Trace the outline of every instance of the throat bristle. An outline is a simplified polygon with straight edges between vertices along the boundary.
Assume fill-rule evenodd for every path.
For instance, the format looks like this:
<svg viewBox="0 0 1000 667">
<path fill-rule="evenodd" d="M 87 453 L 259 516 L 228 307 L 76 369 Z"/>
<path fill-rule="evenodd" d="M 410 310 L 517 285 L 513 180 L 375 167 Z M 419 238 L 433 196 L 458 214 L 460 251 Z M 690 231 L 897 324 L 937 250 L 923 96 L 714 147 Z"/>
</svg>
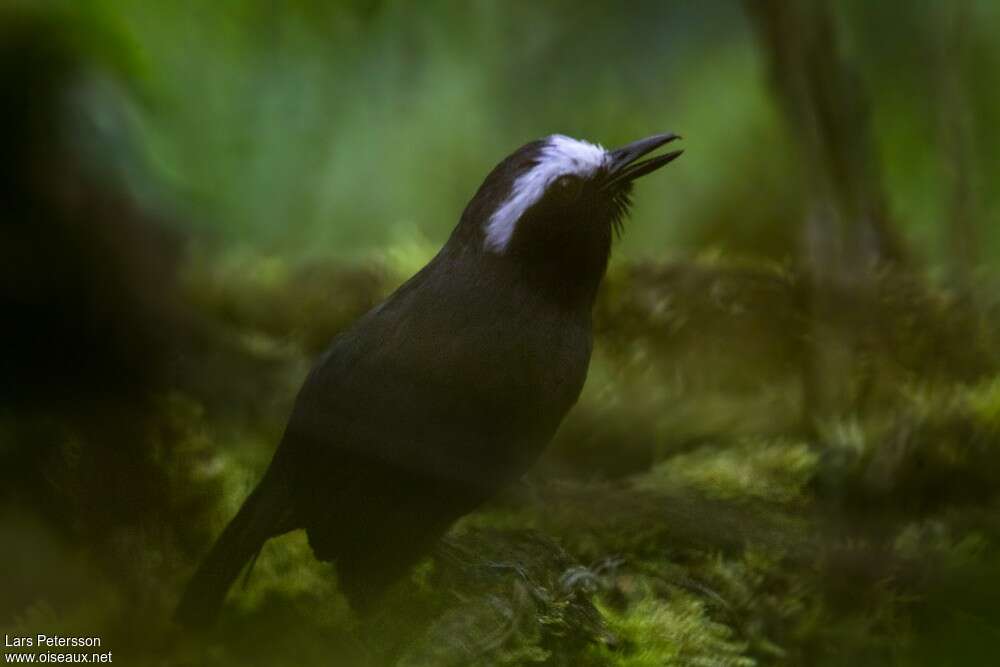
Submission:
<svg viewBox="0 0 1000 667">
<path fill-rule="evenodd" d="M 611 220 L 616 238 L 620 239 L 624 230 L 624 223 L 629 213 L 632 204 L 631 193 L 626 190 L 617 195 L 613 200 L 612 205 Z"/>
</svg>

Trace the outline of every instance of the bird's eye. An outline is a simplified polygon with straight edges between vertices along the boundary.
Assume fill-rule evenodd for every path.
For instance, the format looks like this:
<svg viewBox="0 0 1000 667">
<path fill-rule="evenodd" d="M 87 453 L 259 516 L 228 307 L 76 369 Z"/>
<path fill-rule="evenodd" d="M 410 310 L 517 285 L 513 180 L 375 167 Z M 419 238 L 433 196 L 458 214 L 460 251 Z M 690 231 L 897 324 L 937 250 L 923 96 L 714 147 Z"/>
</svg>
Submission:
<svg viewBox="0 0 1000 667">
<path fill-rule="evenodd" d="M 582 184 L 582 179 L 572 174 L 563 175 L 556 179 L 553 188 L 560 198 L 564 201 L 573 201 L 579 196 Z"/>
</svg>

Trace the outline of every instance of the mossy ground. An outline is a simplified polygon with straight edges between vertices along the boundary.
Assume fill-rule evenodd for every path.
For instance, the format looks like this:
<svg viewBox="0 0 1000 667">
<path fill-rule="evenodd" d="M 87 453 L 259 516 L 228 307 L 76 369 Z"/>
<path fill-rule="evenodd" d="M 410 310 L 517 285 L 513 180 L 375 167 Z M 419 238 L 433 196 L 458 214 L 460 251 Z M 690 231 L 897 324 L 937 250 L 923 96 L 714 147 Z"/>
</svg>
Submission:
<svg viewBox="0 0 1000 667">
<path fill-rule="evenodd" d="M 232 592 L 219 628 L 204 634 L 181 633 L 168 616 L 193 566 L 265 468 L 309 359 L 332 335 L 399 281 L 389 262 L 357 268 L 316 264 L 304 268 L 247 256 L 220 263 L 203 256 L 189 264 L 188 297 L 217 324 L 215 334 L 233 354 L 206 368 L 205 376 L 141 399 L 115 397 L 102 407 L 107 421 L 128 416 L 126 468 L 112 443 L 97 442 L 108 431 L 68 410 L 2 415 L 0 434 L 5 447 L 45 444 L 46 485 L 5 505 L 3 570 L 21 573 L 4 600 L 5 632 L 98 634 L 125 665 L 311 664 L 690 666 L 986 664 L 1000 634 L 1000 518 L 1000 375 L 994 365 L 990 305 L 891 275 L 880 284 L 880 308 L 858 357 L 865 400 L 836 416 L 811 422 L 803 407 L 801 353 L 808 331 L 796 309 L 796 277 L 784 269 L 715 261 L 688 265 L 615 267 L 596 313 L 597 345 L 588 387 L 546 457 L 524 481 L 456 525 L 438 550 L 393 590 L 373 616 L 359 620 L 339 593 L 335 567 L 315 561 L 301 533 L 269 542 L 247 582 Z M 123 480 L 146 479 L 142 494 Z"/>
</svg>

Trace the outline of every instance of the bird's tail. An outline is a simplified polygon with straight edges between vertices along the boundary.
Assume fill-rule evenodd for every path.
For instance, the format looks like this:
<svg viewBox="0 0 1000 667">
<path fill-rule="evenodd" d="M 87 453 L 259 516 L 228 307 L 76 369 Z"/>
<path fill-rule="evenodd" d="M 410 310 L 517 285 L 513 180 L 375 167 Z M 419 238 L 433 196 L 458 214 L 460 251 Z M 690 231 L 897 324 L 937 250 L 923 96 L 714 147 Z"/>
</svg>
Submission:
<svg viewBox="0 0 1000 667">
<path fill-rule="evenodd" d="M 273 492 L 279 490 L 265 478 L 261 484 L 254 490 L 228 525 L 197 569 L 186 589 L 174 614 L 174 621 L 189 628 L 207 626 L 214 621 L 232 584 L 248 561 L 258 553 L 267 539 L 288 531 L 291 527 L 287 526 L 290 509 L 283 494 Z"/>
</svg>

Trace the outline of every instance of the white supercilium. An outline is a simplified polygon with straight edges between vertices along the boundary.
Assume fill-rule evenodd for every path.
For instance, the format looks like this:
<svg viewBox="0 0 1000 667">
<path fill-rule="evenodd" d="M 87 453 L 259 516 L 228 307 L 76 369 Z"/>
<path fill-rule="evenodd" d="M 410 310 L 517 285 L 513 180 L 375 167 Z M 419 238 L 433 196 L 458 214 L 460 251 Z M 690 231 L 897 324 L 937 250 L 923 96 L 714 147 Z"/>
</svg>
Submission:
<svg viewBox="0 0 1000 667">
<path fill-rule="evenodd" d="M 587 177 L 606 164 L 608 153 L 599 145 L 557 134 L 548 137 L 535 166 L 515 180 L 509 196 L 491 216 L 486 228 L 486 247 L 496 252 L 503 252 L 511 239 L 518 221 L 524 213 L 543 196 L 548 186 L 559 177 L 568 174 Z"/>
</svg>

